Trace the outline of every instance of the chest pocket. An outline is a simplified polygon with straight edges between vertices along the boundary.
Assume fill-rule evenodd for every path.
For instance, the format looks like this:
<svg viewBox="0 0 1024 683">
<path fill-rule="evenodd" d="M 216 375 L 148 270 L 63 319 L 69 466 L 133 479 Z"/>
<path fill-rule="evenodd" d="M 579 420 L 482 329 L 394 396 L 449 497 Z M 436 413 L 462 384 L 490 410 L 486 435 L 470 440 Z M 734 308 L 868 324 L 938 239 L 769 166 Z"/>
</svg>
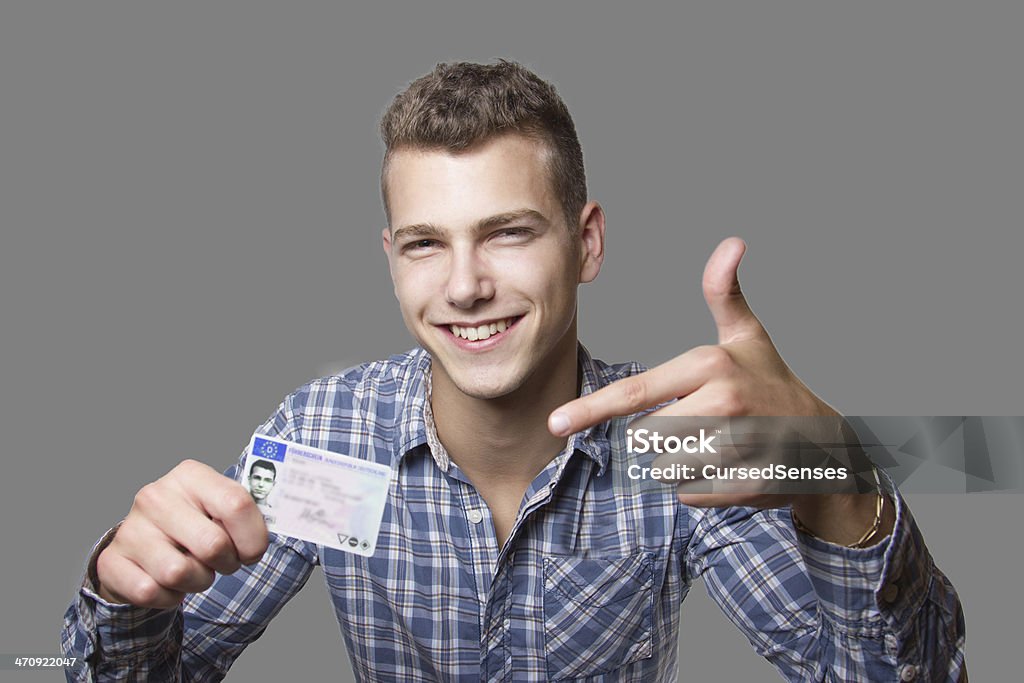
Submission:
<svg viewBox="0 0 1024 683">
<path fill-rule="evenodd" d="M 653 553 L 644 552 L 620 558 L 598 558 L 548 557 L 544 559 L 544 585 L 545 655 L 549 680 L 556 681 L 601 674 L 652 656 L 654 562 Z"/>
</svg>

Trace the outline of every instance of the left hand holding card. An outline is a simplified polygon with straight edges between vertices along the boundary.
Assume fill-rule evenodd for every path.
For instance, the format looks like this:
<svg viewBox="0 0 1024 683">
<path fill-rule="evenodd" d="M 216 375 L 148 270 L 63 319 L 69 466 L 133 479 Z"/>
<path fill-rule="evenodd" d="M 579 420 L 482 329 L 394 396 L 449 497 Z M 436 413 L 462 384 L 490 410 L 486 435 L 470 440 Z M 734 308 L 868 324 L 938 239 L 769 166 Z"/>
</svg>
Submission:
<svg viewBox="0 0 1024 683">
<path fill-rule="evenodd" d="M 193 460 L 185 460 L 159 479 L 142 487 L 135 496 L 132 507 L 96 560 L 93 582 L 99 596 L 108 602 L 162 609 L 174 608 L 190 593 L 202 592 L 212 585 L 216 573 L 231 574 L 242 565 L 257 563 L 268 547 L 267 527 L 258 506 L 244 488 L 207 465 Z"/>
</svg>

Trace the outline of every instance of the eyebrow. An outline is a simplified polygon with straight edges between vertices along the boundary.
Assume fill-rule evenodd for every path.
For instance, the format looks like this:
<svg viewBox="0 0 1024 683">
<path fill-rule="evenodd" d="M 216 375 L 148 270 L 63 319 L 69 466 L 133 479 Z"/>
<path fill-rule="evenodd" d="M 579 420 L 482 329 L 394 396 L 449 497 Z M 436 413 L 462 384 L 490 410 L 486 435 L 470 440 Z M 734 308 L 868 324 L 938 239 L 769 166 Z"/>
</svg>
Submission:
<svg viewBox="0 0 1024 683">
<path fill-rule="evenodd" d="M 524 208 L 495 215 L 481 220 L 477 225 L 477 230 L 480 231 L 512 223 L 524 221 L 532 221 L 540 223 L 547 224 L 548 220 L 545 216 L 536 210 Z"/>
<path fill-rule="evenodd" d="M 536 210 L 523 208 L 494 215 L 479 220 L 475 228 L 477 232 L 481 232 L 512 223 L 524 221 L 532 221 L 546 225 L 550 222 L 545 216 Z M 443 235 L 444 231 L 437 226 L 429 223 L 422 223 L 402 227 L 395 230 L 392 237 L 393 241 L 398 242 L 404 239 L 413 239 L 436 238 Z"/>
</svg>

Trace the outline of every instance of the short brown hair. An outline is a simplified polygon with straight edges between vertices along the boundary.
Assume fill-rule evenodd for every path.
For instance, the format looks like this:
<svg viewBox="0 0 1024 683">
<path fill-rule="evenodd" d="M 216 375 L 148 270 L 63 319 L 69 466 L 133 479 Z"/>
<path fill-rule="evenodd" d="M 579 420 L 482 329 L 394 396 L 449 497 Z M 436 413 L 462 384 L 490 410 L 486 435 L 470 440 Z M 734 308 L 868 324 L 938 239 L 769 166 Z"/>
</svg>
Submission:
<svg viewBox="0 0 1024 683">
<path fill-rule="evenodd" d="M 381 178 L 381 192 L 388 223 L 392 221 L 387 196 L 386 176 L 392 154 L 399 149 L 444 150 L 455 153 L 468 150 L 502 133 L 515 132 L 542 142 L 548 149 L 548 167 L 554 192 L 561 204 L 570 233 L 574 233 L 587 197 L 586 182 L 582 154 L 574 124 L 566 106 L 554 87 L 520 64 L 502 59 L 491 65 L 462 62 L 437 64 L 432 72 L 416 80 L 395 97 L 381 119 L 380 130 L 385 147 Z"/>
</svg>

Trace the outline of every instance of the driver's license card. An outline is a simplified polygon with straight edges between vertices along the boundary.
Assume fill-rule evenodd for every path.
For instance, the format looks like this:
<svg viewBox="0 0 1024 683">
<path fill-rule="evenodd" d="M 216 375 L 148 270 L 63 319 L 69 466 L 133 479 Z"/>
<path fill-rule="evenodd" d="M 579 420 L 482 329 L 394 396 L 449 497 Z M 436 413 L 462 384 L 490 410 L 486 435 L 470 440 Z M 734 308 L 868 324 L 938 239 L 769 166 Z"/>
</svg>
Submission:
<svg viewBox="0 0 1024 683">
<path fill-rule="evenodd" d="M 254 433 L 247 450 L 241 482 L 253 497 L 264 517 L 269 531 L 368 557 L 374 552 L 385 506 L 391 473 L 390 467 L 340 454 Z"/>
</svg>

